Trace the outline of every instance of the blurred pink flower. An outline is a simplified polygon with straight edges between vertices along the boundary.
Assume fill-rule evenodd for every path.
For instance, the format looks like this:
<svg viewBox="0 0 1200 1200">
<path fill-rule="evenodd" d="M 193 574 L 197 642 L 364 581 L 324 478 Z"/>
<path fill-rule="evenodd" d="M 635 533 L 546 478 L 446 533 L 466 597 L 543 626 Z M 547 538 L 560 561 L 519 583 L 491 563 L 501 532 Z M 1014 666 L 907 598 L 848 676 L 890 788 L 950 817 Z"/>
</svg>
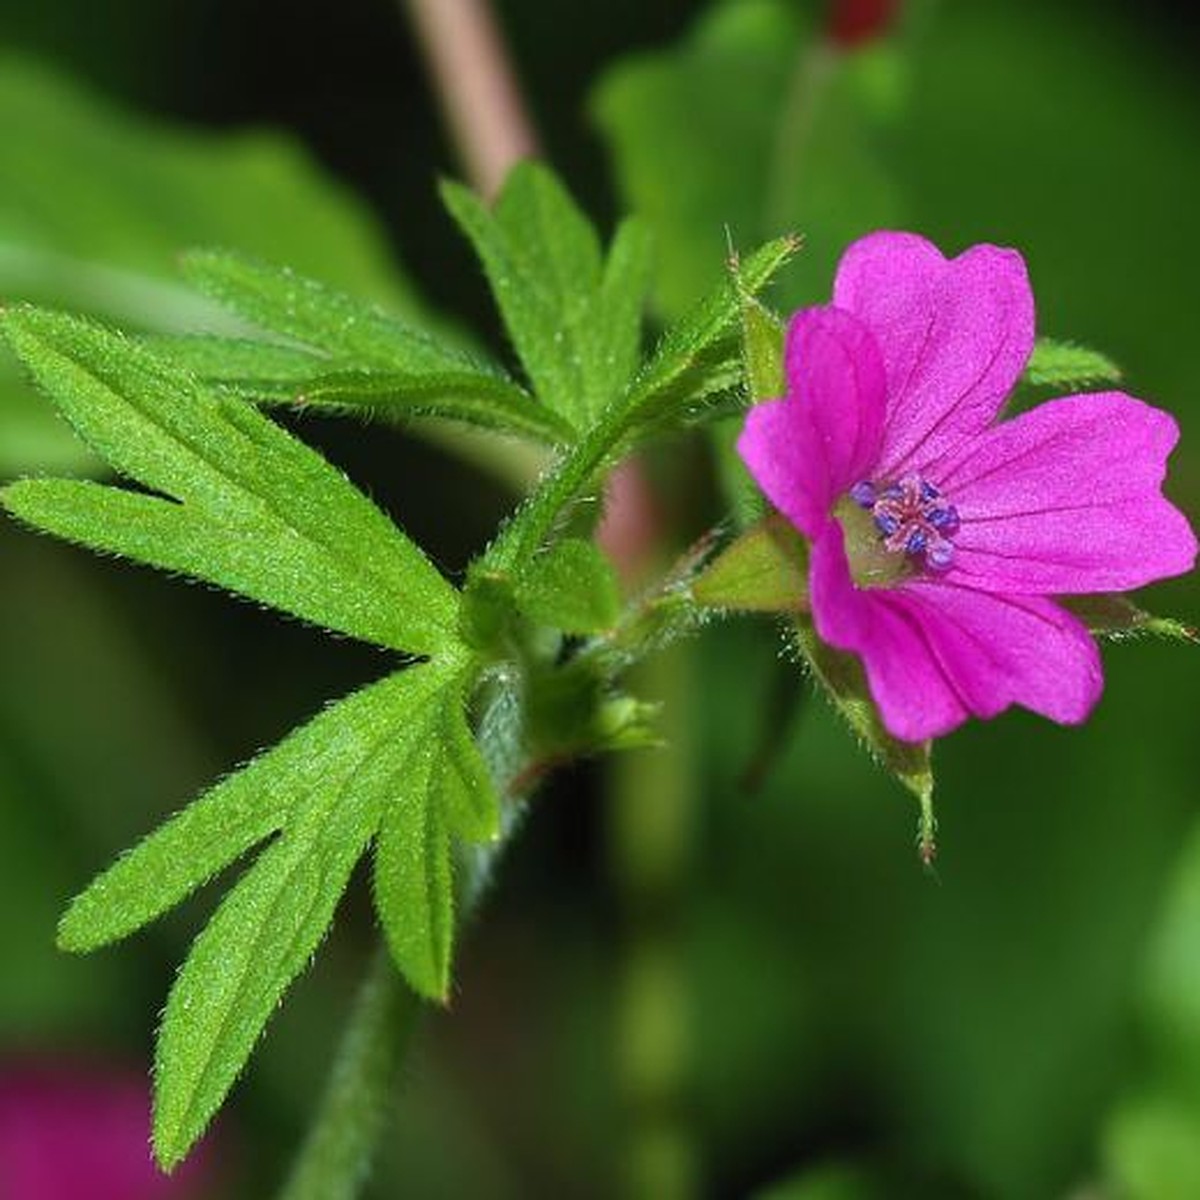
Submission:
<svg viewBox="0 0 1200 1200">
<path fill-rule="evenodd" d="M 894 20 L 901 0 L 832 0 L 827 23 L 828 34 L 832 41 L 847 48 L 854 47 L 885 34 Z"/>
<path fill-rule="evenodd" d="M 169 1178 L 154 1165 L 149 1147 L 150 1093 L 148 1082 L 140 1075 L 114 1068 L 29 1062 L 0 1069 L 0 1196 L 5 1200 L 189 1200 L 212 1193 L 202 1188 L 208 1175 L 203 1149 Z"/>
<path fill-rule="evenodd" d="M 1080 621 L 1049 597 L 1121 591 L 1192 569 L 1197 543 L 1186 519 L 1160 492 L 1168 455 L 1179 437 L 1173 417 L 1119 391 L 1067 396 L 1005 421 L 995 419 L 1029 359 L 1034 339 L 1034 306 L 1023 260 L 1015 251 L 982 244 L 949 261 L 929 242 L 912 234 L 879 232 L 849 247 L 838 268 L 832 305 L 801 310 L 791 320 L 786 347 L 787 396 L 754 406 L 739 440 L 739 451 L 765 494 L 811 542 L 810 599 L 816 631 L 829 644 L 861 656 L 871 692 L 890 733 L 914 742 L 947 733 L 971 715 L 989 718 L 1015 702 L 1062 723 L 1082 722 L 1099 698 L 1103 679 L 1096 645 Z"/>
</svg>

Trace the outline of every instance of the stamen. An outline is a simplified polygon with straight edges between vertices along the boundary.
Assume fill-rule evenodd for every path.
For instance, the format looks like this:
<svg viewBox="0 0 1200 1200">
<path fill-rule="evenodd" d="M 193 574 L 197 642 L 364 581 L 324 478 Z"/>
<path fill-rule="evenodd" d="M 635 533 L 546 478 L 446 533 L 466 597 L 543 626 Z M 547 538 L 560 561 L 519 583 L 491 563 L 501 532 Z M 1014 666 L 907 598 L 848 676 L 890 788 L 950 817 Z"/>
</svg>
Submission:
<svg viewBox="0 0 1200 1200">
<path fill-rule="evenodd" d="M 859 481 L 850 490 L 849 495 L 855 504 L 869 512 L 886 552 L 903 554 L 933 572 L 943 573 L 953 565 L 954 546 L 951 540 L 959 531 L 961 523 L 957 510 L 931 482 L 916 474 L 910 474 L 882 488 L 872 480 Z"/>
</svg>

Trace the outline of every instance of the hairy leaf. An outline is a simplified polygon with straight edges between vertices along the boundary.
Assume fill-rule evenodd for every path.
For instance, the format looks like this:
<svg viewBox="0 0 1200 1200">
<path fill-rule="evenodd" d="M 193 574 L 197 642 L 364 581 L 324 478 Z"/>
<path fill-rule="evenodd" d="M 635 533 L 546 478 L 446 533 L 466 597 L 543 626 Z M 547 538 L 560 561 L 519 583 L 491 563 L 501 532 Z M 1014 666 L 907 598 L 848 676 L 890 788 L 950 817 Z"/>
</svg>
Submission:
<svg viewBox="0 0 1200 1200">
<path fill-rule="evenodd" d="M 300 789 L 292 795 L 283 830 L 230 892 L 195 943 L 169 997 L 156 1052 L 155 1150 L 164 1167 L 178 1162 L 198 1138 L 240 1072 L 278 1001 L 323 938 L 353 867 L 376 832 L 380 835 L 378 875 L 390 891 L 380 910 L 390 931 L 401 937 L 410 954 L 396 959 L 418 991 L 443 997 L 449 982 L 449 908 L 390 902 L 397 895 L 412 897 L 427 874 L 450 883 L 450 834 L 473 835 L 496 828 L 492 793 L 448 803 L 430 780 L 446 780 L 446 787 L 487 786 L 473 759 L 479 755 L 463 726 L 464 663 L 452 657 L 395 674 L 329 711 L 318 722 L 337 717 L 336 738 L 328 739 L 319 770 L 301 767 L 294 747 L 285 741 L 275 765 L 292 769 Z M 420 843 L 421 855 L 398 858 L 385 847 L 397 822 L 437 831 Z M 439 964 L 437 980 L 421 969 L 426 961 Z M 452 723 L 459 729 L 455 738 L 443 738 Z M 276 773 L 272 787 L 284 788 L 286 780 Z"/>
<path fill-rule="evenodd" d="M 452 642 L 458 596 L 413 543 L 324 459 L 243 402 L 208 392 L 188 374 L 170 369 L 143 348 L 91 324 L 55 314 L 22 308 L 2 316 L 8 339 L 80 434 L 119 471 L 171 500 L 70 481 L 26 480 L 0 492 L 8 510 L 38 527 L 85 544 L 200 577 L 322 625 L 397 649 L 426 654 Z"/>
<path fill-rule="evenodd" d="M 381 739 L 395 721 L 395 710 L 417 679 L 425 681 L 429 675 L 414 672 L 410 683 L 407 674 L 392 676 L 336 703 L 178 813 L 104 872 L 72 903 L 59 926 L 59 946 L 70 951 L 88 951 L 126 936 L 174 906 L 249 849 L 286 825 L 294 812 L 338 774 L 351 770 L 367 746 Z"/>
<path fill-rule="evenodd" d="M 514 168 L 491 212 L 472 192 L 452 182 L 442 185 L 444 202 L 477 251 L 515 349 L 540 400 L 582 429 L 623 390 L 636 364 L 645 291 L 648 283 L 648 240 L 640 223 L 628 220 L 619 231 L 606 263 L 595 231 L 551 171 L 539 164 L 525 163 Z"/>
<path fill-rule="evenodd" d="M 146 339 L 152 351 L 199 376 L 203 381 L 224 387 L 252 400 L 335 411 L 365 413 L 397 420 L 433 416 L 533 438 L 548 444 L 562 443 L 574 436 L 571 427 L 557 415 L 537 405 L 519 385 L 489 369 L 459 368 L 426 372 L 352 366 L 352 359 L 336 359 L 289 346 L 241 339 L 196 336 Z"/>
<path fill-rule="evenodd" d="M 484 558 L 488 566 L 506 572 L 536 553 L 564 512 L 603 470 L 610 467 L 639 440 L 674 422 L 682 422 L 714 364 L 728 362 L 740 370 L 740 353 L 736 334 L 743 298 L 762 289 L 798 248 L 797 240 L 788 236 L 766 244 L 747 258 L 742 266 L 739 285 L 728 279 L 667 333 L 655 353 L 622 396 L 613 402 L 575 446 L 564 452 L 538 488 L 493 543 Z"/>
</svg>

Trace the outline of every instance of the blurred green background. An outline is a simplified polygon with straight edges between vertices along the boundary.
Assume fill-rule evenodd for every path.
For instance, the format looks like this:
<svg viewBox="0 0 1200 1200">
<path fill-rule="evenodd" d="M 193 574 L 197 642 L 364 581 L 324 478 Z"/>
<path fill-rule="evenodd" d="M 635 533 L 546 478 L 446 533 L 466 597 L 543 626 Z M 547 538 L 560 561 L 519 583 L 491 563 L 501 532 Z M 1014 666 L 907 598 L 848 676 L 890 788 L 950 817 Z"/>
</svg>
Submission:
<svg viewBox="0 0 1200 1200">
<path fill-rule="evenodd" d="M 821 700 L 801 704 L 762 788 L 743 787 L 782 670 L 780 635 L 766 623 L 710 630 L 678 667 L 677 747 L 667 761 L 682 792 L 669 920 L 656 922 L 677 990 L 663 1000 L 672 1125 L 691 1146 L 703 1195 L 839 1200 L 867 1197 L 1102 1197 L 1165 1200 L 1200 1196 L 1200 657 L 1200 651 L 1149 642 L 1106 649 L 1107 697 L 1085 730 L 1062 730 L 1021 713 L 961 731 L 938 748 L 942 859 L 934 882 L 916 864 L 910 801 L 863 757 Z M 1031 265 L 1042 332 L 1096 346 L 1125 366 L 1129 390 L 1175 411 L 1184 429 L 1170 493 L 1200 515 L 1200 395 L 1195 325 L 1200 309 L 1200 85 L 1194 17 L 1156 4 L 914 3 L 892 38 L 829 66 L 818 91 L 805 91 L 822 6 L 794 0 L 613 0 L 599 7 L 511 0 L 497 6 L 549 158 L 602 223 L 632 205 L 656 223 L 662 318 L 722 270 L 727 224 L 740 244 L 795 226 L 810 243 L 775 298 L 781 306 L 823 297 L 843 244 L 878 224 L 917 228 L 951 251 L 983 239 L 1019 246 Z M 4 0 L 0 31 L 0 293 L 98 312 L 134 326 L 196 327 L 216 318 L 171 279 L 178 250 L 211 242 L 261 253 L 403 310 L 453 315 L 495 341 L 495 319 L 468 253 L 435 203 L 434 176 L 459 171 L 400 8 L 384 0 L 242 4 L 233 0 Z M 148 1064 L 155 1015 L 214 891 L 119 948 L 80 961 L 54 952 L 53 926 L 67 899 L 114 855 L 212 779 L 382 667 L 378 652 L 321 635 L 212 592 L 88 555 L 0 525 L 0 1057 L 50 1053 Z M 626 895 L 608 763 L 572 770 L 542 794 L 482 919 L 463 941 L 455 1005 L 427 1023 L 412 1054 L 372 1195 L 504 1197 L 618 1195 L 636 1137 L 621 1099 L 663 1046 L 629 1047 L 625 990 L 652 912 Z M 333 1036 L 373 942 L 369 904 L 360 879 L 316 963 L 280 1013 L 217 1129 L 225 1196 L 266 1196 L 280 1178 L 325 1076 Z M 462 568 L 513 501 L 504 485 L 451 453 L 397 431 L 308 418 L 300 426 L 453 572 Z M 94 468 L 7 360 L 0 364 L 0 475 Z M 663 452 L 661 474 L 685 462 L 689 501 L 673 501 L 680 538 L 720 516 L 698 448 Z M 1200 588 L 1190 579 L 1157 588 L 1146 605 L 1197 622 Z M 652 809 L 656 765 L 623 767 Z"/>
</svg>

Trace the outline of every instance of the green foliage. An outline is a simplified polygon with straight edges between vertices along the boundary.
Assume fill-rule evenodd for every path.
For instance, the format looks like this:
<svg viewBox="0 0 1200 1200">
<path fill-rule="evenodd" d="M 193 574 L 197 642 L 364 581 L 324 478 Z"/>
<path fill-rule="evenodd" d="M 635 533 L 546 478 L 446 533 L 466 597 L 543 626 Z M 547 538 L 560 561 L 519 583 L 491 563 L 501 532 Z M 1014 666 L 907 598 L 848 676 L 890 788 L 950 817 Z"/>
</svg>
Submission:
<svg viewBox="0 0 1200 1200">
<path fill-rule="evenodd" d="M 81 481 L 27 480 L 10 485 L 0 495 L 13 514 L 42 529 L 99 549 L 193 575 L 333 629 L 398 649 L 426 654 L 450 643 L 456 617 L 456 593 L 414 545 L 331 465 L 242 401 L 210 392 L 140 347 L 94 325 L 51 313 L 22 308 L 3 315 L 3 327 L 14 349 L 85 440 L 123 474 L 161 495 L 147 495 Z"/>
<path fill-rule="evenodd" d="M 583 431 L 624 388 L 637 365 L 640 350 L 642 310 L 649 277 L 649 243 L 641 223 L 629 220 L 620 227 L 606 260 L 594 229 L 553 174 L 540 164 L 526 163 L 514 168 L 491 212 L 473 193 L 454 183 L 443 184 L 443 200 L 480 257 L 513 345 L 541 402 Z"/>
<path fill-rule="evenodd" d="M 595 543 L 578 538 L 565 538 L 533 558 L 519 576 L 515 588 L 515 599 L 522 611 L 532 620 L 572 634 L 599 633 L 614 626 L 620 614 L 619 586 L 611 563 Z"/>
<path fill-rule="evenodd" d="M 1022 378 L 1024 383 L 1034 386 L 1073 389 L 1120 381 L 1122 373 L 1119 367 L 1108 358 L 1096 351 L 1072 343 L 1039 337 Z"/>
<path fill-rule="evenodd" d="M 737 332 L 743 296 L 761 291 L 792 256 L 798 243 L 788 236 L 765 244 L 748 257 L 742 267 L 739 285 L 727 279 L 670 329 L 624 393 L 610 403 L 584 437 L 558 460 L 557 464 L 484 555 L 486 566 L 507 572 L 536 553 L 569 506 L 588 489 L 600 472 L 614 465 L 633 443 L 680 422 L 711 390 L 715 372 L 723 373 L 726 387 L 741 358 Z"/>
<path fill-rule="evenodd" d="M 389 314 L 295 273 L 227 253 L 195 252 L 186 257 L 184 271 L 196 286 L 243 318 L 289 344 L 209 337 L 156 338 L 151 345 L 207 380 L 254 399 L 387 414 L 392 417 L 440 416 L 554 443 L 571 437 L 570 425 L 534 403 L 532 397 L 494 365 Z"/>
<path fill-rule="evenodd" d="M 304 789 L 293 794 L 285 828 L 229 893 L 195 944 L 171 992 L 159 1035 L 156 1072 L 155 1148 L 165 1167 L 180 1160 L 203 1130 L 240 1071 L 278 1001 L 323 938 L 354 865 L 378 829 L 377 894 L 386 929 L 401 925 L 406 949 L 423 944 L 441 968 L 432 978 L 413 954 L 396 954 L 398 963 L 418 992 L 445 995 L 449 932 L 444 913 L 421 903 L 410 878 L 449 877 L 449 832 L 462 804 L 446 807 L 430 794 L 430 770 L 458 772 L 447 765 L 440 732 L 452 705 L 460 721 L 462 663 L 452 658 L 395 674 L 327 712 L 308 739 L 319 745 L 323 770 L 312 771 L 288 743 L 256 765 L 272 789 L 283 790 L 293 781 Z M 440 837 L 422 838 L 398 856 L 394 846 L 396 831 L 436 823 Z"/>
<path fill-rule="evenodd" d="M 778 514 L 771 514 L 743 533 L 697 576 L 690 588 L 692 598 L 702 606 L 748 612 L 788 613 L 805 609 L 807 605 L 807 545 L 787 520 Z"/>
<path fill-rule="evenodd" d="M 795 228 L 806 237 L 805 271 L 793 273 L 784 288 L 789 307 L 827 297 L 835 259 L 849 242 L 869 230 L 898 224 L 898 191 L 881 150 L 902 97 L 903 65 L 895 45 L 877 44 L 851 56 L 838 55 L 820 41 L 796 5 L 784 0 L 726 0 L 709 11 L 686 39 L 670 49 L 623 60 L 603 78 L 594 96 L 594 109 L 608 141 L 626 204 L 651 222 L 660 261 L 656 298 L 668 316 L 682 312 L 693 296 L 711 284 L 715 254 L 730 230 L 740 240 L 753 241 Z"/>
</svg>

